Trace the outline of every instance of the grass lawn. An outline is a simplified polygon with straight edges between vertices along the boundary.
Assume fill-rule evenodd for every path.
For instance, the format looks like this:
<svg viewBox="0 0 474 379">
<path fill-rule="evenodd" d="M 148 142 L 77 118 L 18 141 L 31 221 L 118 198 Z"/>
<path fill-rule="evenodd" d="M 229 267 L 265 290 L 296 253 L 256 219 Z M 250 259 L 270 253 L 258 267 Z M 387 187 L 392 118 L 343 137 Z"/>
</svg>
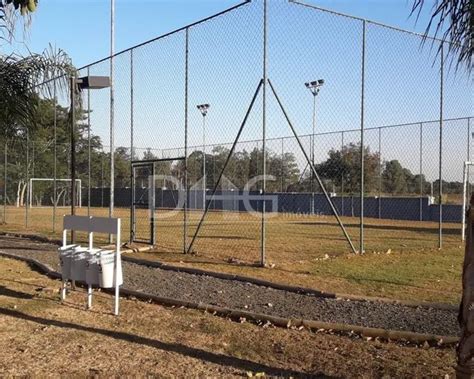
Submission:
<svg viewBox="0 0 474 379">
<path fill-rule="evenodd" d="M 437 250 L 438 238 L 437 224 L 432 222 L 416 222 L 389 220 L 367 219 L 365 227 L 365 255 L 352 255 L 336 222 L 332 217 L 289 214 L 269 215 L 266 230 L 266 258 L 272 268 L 259 268 L 254 265 L 259 262 L 260 248 L 261 216 L 230 212 L 210 212 L 194 245 L 194 254 L 183 254 L 183 213 L 168 214 L 164 209 L 156 212 L 156 244 L 153 251 L 135 254 L 139 257 L 179 265 L 202 268 L 207 270 L 240 274 L 277 282 L 310 287 L 326 291 L 348 294 L 378 296 L 399 299 L 455 303 L 459 301 L 461 288 L 460 279 L 463 255 L 459 224 L 444 224 L 443 250 Z M 25 229 L 25 209 L 7 208 L 7 223 L 1 226 L 0 230 L 35 233 L 59 238 L 63 213 L 67 213 L 68 209 L 57 209 L 56 233 L 52 233 L 52 208 L 34 208 L 29 210 L 29 227 Z M 136 228 L 138 237 L 149 238 L 149 222 L 147 210 L 138 211 Z M 123 240 L 128 240 L 130 213 L 129 209 L 117 208 L 114 216 L 122 218 Z M 354 243 L 358 247 L 358 218 L 342 218 Z M 202 212 L 189 212 L 188 245 L 191 240 Z M 104 208 L 91 208 L 91 215 L 108 216 L 108 210 Z M 87 214 L 87 208 L 80 208 L 78 214 Z"/>
<path fill-rule="evenodd" d="M 371 340 L 298 330 L 259 326 L 245 322 L 239 323 L 197 311 L 179 308 L 168 308 L 131 299 L 122 300 L 120 317 L 111 316 L 113 297 L 99 292 L 94 298 L 94 307 L 89 312 L 85 310 L 86 293 L 81 288 L 73 292 L 62 305 L 58 300 L 59 281 L 52 280 L 32 270 L 23 262 L 0 258 L 0 370 L 0 376 L 44 377 L 49 376 L 82 377 L 86 376 L 221 377 L 240 377 L 264 372 L 268 375 L 305 376 L 322 374 L 331 377 L 363 378 L 382 377 L 454 377 L 455 352 L 453 348 L 428 348 L 402 345 Z"/>
</svg>

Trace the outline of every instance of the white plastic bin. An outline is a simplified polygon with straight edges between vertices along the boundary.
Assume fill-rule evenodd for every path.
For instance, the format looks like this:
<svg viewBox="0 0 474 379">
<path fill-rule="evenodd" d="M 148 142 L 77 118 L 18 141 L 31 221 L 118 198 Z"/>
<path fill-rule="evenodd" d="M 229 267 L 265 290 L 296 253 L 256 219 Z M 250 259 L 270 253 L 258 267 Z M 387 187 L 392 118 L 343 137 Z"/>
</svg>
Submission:
<svg viewBox="0 0 474 379">
<path fill-rule="evenodd" d="M 101 288 L 111 288 L 115 287 L 115 274 L 114 265 L 116 257 L 116 253 L 109 251 L 107 252 L 101 252 L 99 260 L 99 284 Z M 123 282 L 121 261 L 120 258 L 118 262 L 117 273 L 117 284 L 122 286 Z"/>
<path fill-rule="evenodd" d="M 69 249 L 65 250 L 58 249 L 59 253 L 59 258 L 61 270 L 62 279 L 65 281 L 70 279 L 71 277 L 71 272 L 72 254 L 74 253 L 73 249 Z"/>
<path fill-rule="evenodd" d="M 95 253 L 93 254 L 89 254 L 89 256 L 86 263 L 86 282 L 88 285 L 95 286 L 99 286 L 100 282 L 99 265 L 100 253 Z"/>
<path fill-rule="evenodd" d="M 80 245 L 72 244 L 73 245 L 68 245 L 58 248 L 60 266 L 61 270 L 62 280 L 70 280 L 72 277 L 72 258 L 75 252 L 81 249 Z"/>
<path fill-rule="evenodd" d="M 76 249 L 72 255 L 71 276 L 72 280 L 84 282 L 86 281 L 86 264 L 88 260 L 89 254 L 86 250 L 82 249 Z"/>
</svg>

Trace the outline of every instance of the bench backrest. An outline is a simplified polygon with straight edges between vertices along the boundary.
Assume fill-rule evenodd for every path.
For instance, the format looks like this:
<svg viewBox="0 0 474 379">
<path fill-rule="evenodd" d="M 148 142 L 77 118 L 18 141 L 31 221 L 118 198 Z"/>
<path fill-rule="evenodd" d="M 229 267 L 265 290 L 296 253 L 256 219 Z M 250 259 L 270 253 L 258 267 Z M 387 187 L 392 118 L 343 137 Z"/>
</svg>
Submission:
<svg viewBox="0 0 474 379">
<path fill-rule="evenodd" d="M 63 246 L 67 245 L 67 231 L 82 231 L 88 233 L 89 245 L 89 249 L 93 249 L 93 233 L 103 233 L 117 236 L 117 246 L 119 246 L 120 240 L 120 235 L 121 221 L 119 218 L 97 217 L 85 216 L 65 215 L 63 219 Z"/>
<path fill-rule="evenodd" d="M 116 235 L 119 233 L 120 225 L 120 219 L 115 218 L 99 217 L 92 217 L 90 223 L 90 231 L 96 233 L 103 233 Z"/>
<path fill-rule="evenodd" d="M 88 216 L 65 215 L 63 219 L 63 230 L 69 230 L 80 231 L 89 232 L 90 224 L 90 217 Z"/>
</svg>

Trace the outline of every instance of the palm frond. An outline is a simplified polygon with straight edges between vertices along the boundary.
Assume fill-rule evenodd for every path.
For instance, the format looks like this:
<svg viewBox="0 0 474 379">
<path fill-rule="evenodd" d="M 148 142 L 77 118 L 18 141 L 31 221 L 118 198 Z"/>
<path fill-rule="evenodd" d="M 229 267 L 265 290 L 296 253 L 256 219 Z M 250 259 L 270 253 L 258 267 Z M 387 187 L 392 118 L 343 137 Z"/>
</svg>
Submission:
<svg viewBox="0 0 474 379">
<path fill-rule="evenodd" d="M 0 123 L 4 128 L 6 134 L 10 136 L 15 135 L 20 127 L 34 128 L 35 122 L 35 114 L 38 102 L 40 96 L 52 98 L 56 91 L 68 94 L 69 90 L 69 77 L 77 73 L 70 59 L 64 51 L 50 47 L 41 54 L 32 54 L 26 57 L 12 55 L 0 57 Z"/>
<path fill-rule="evenodd" d="M 474 2 L 471 0 L 435 0 L 432 10 L 431 18 L 425 30 L 425 38 L 434 31 L 434 38 L 439 37 L 447 42 L 448 48 L 448 52 L 453 58 L 457 60 L 457 68 L 461 64 L 465 64 L 470 72 L 473 68 L 472 61 L 474 50 Z M 411 14 L 417 13 L 417 21 L 425 4 L 425 0 L 414 0 L 412 8 Z M 441 43 L 438 51 L 441 52 Z"/>
</svg>

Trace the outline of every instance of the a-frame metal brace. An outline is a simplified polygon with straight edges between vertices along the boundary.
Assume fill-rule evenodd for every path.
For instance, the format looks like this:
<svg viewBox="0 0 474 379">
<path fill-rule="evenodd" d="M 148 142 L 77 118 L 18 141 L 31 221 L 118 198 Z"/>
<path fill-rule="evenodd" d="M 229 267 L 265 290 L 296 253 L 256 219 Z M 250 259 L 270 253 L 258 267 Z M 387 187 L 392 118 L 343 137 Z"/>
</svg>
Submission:
<svg viewBox="0 0 474 379">
<path fill-rule="evenodd" d="M 347 231 L 341 220 L 337 211 L 313 164 L 309 158 L 284 107 L 273 86 L 272 82 L 268 78 L 268 83 L 277 102 L 293 134 L 297 141 L 299 146 L 307 161 L 307 167 L 310 167 L 327 201 L 330 206 L 331 210 L 337 221 L 353 253 L 357 253 L 357 252 Z M 199 222 L 187 251 L 189 253 L 191 252 L 195 241 L 199 233 L 208 212 L 211 204 L 224 173 L 241 135 L 250 113 L 260 90 L 264 83 L 263 78 L 259 83 L 235 139 L 227 157 L 224 165 L 214 186 L 210 199 L 207 200 L 205 210 Z"/>
</svg>

